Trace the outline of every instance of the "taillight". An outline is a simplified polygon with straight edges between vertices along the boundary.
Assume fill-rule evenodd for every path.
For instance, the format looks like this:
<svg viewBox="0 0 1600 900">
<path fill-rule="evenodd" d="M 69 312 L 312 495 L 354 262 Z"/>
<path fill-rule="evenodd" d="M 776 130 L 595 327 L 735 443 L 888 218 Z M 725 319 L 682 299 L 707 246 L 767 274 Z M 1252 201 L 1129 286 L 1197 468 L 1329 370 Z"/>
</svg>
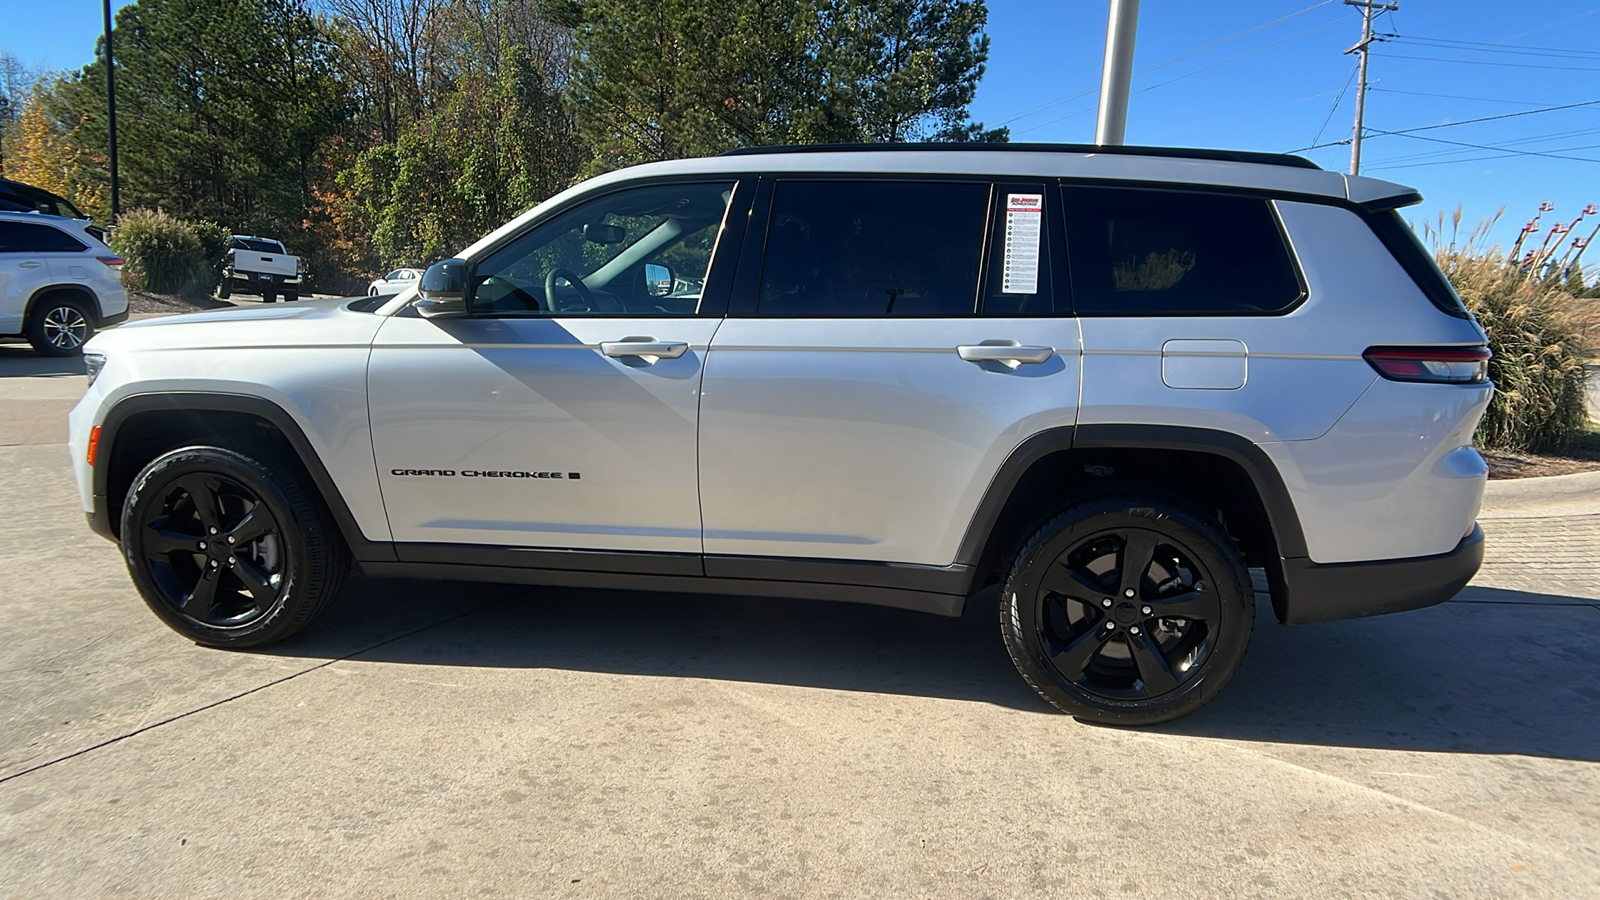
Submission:
<svg viewBox="0 0 1600 900">
<path fill-rule="evenodd" d="M 123 267 L 125 263 L 124 259 L 118 256 L 98 256 L 97 260 L 112 270 L 121 280 Z"/>
<path fill-rule="evenodd" d="M 296 258 L 296 275 L 303 273 L 303 260 L 300 258 Z"/>
<path fill-rule="evenodd" d="M 1488 381 L 1487 364 L 1492 354 L 1487 346 L 1468 347 L 1373 347 L 1364 352 L 1364 358 L 1385 378 L 1396 381 L 1407 382 L 1465 384 L 1482 383 Z"/>
</svg>

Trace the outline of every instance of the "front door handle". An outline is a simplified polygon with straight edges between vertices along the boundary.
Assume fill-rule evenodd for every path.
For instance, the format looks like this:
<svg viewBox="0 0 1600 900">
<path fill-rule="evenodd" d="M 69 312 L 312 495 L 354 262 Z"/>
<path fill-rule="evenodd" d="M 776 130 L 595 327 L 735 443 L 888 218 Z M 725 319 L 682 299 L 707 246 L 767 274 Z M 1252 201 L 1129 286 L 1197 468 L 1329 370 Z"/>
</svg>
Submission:
<svg viewBox="0 0 1600 900">
<path fill-rule="evenodd" d="M 961 359 L 972 362 L 996 362 L 1013 369 L 1022 364 L 1040 364 L 1049 360 L 1055 353 L 1054 348 L 1045 346 L 1024 346 L 1013 340 L 987 340 L 977 345 L 960 345 L 956 349 Z"/>
<path fill-rule="evenodd" d="M 684 355 L 690 345 L 686 342 L 661 341 L 649 336 L 629 336 L 613 342 L 601 342 L 599 346 L 603 354 L 610 358 L 637 358 L 647 365 L 652 365 L 662 358 L 675 359 Z"/>
</svg>

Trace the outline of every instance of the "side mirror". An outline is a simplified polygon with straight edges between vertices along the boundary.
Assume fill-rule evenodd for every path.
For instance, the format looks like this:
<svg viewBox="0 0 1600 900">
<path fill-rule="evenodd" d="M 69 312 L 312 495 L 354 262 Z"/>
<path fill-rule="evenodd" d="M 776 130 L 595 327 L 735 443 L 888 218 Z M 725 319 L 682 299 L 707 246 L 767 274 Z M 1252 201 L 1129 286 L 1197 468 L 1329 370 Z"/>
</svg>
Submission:
<svg viewBox="0 0 1600 900">
<path fill-rule="evenodd" d="M 674 282 L 673 274 L 669 268 L 658 264 L 645 264 L 644 269 L 644 277 L 648 295 L 659 297 L 671 294 Z"/>
<path fill-rule="evenodd" d="M 466 275 L 467 263 L 460 259 L 449 259 L 434 264 L 425 271 L 419 285 L 419 298 L 412 304 L 421 316 L 428 318 L 460 317 L 466 315 Z"/>
</svg>

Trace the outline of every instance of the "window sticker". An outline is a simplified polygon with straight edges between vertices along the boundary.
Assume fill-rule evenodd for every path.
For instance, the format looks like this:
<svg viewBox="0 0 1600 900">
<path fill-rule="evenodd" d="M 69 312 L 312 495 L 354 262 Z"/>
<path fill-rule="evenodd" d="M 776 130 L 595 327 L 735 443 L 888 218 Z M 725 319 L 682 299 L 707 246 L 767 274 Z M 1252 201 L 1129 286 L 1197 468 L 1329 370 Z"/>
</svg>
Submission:
<svg viewBox="0 0 1600 900">
<path fill-rule="evenodd" d="M 1002 294 L 1036 294 L 1037 290 L 1042 224 L 1043 194 L 1007 194 L 1002 284 Z"/>
</svg>

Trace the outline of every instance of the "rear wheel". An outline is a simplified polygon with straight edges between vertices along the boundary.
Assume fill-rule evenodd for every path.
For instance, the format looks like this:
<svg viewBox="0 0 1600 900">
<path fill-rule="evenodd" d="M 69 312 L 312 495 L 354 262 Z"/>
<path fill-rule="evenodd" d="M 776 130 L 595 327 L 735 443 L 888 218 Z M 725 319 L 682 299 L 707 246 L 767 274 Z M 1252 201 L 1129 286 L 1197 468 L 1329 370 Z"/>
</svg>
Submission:
<svg viewBox="0 0 1600 900">
<path fill-rule="evenodd" d="M 1082 500 L 1064 509 L 1033 535 L 1016 555 L 1002 594 L 1001 627 L 1008 650 L 1019 671 L 1046 700 L 1069 714 L 1105 724 L 1150 725 L 1175 719 L 1196 710 L 1218 693 L 1242 663 L 1254 626 L 1254 596 L 1244 561 L 1226 533 L 1203 512 L 1176 498 L 1120 494 Z"/>
<path fill-rule="evenodd" d="M 348 555 L 326 512 L 313 496 L 297 466 L 271 457 L 257 459 L 231 450 L 201 446 L 172 451 L 154 460 L 138 475 L 123 507 L 121 543 L 132 579 L 147 605 L 170 627 L 194 641 L 211 646 L 251 647 L 276 642 L 300 630 L 330 605 L 339 592 L 348 568 Z"/>
<path fill-rule="evenodd" d="M 296 302 L 298 299 L 298 291 L 287 291 L 283 296 L 284 302 Z"/>
<path fill-rule="evenodd" d="M 61 295 L 44 297 L 35 302 L 25 326 L 26 337 L 35 351 L 43 355 L 55 357 L 73 356 L 81 354 L 83 346 L 94 333 L 93 319 L 86 303 L 78 298 Z"/>
<path fill-rule="evenodd" d="M 277 294 L 275 290 L 269 287 L 263 287 L 261 293 L 263 303 L 275 303 L 277 300 Z"/>
<path fill-rule="evenodd" d="M 230 296 L 232 288 L 232 280 L 231 276 L 225 276 L 218 287 L 217 293 L 218 299 L 226 299 Z"/>
</svg>

